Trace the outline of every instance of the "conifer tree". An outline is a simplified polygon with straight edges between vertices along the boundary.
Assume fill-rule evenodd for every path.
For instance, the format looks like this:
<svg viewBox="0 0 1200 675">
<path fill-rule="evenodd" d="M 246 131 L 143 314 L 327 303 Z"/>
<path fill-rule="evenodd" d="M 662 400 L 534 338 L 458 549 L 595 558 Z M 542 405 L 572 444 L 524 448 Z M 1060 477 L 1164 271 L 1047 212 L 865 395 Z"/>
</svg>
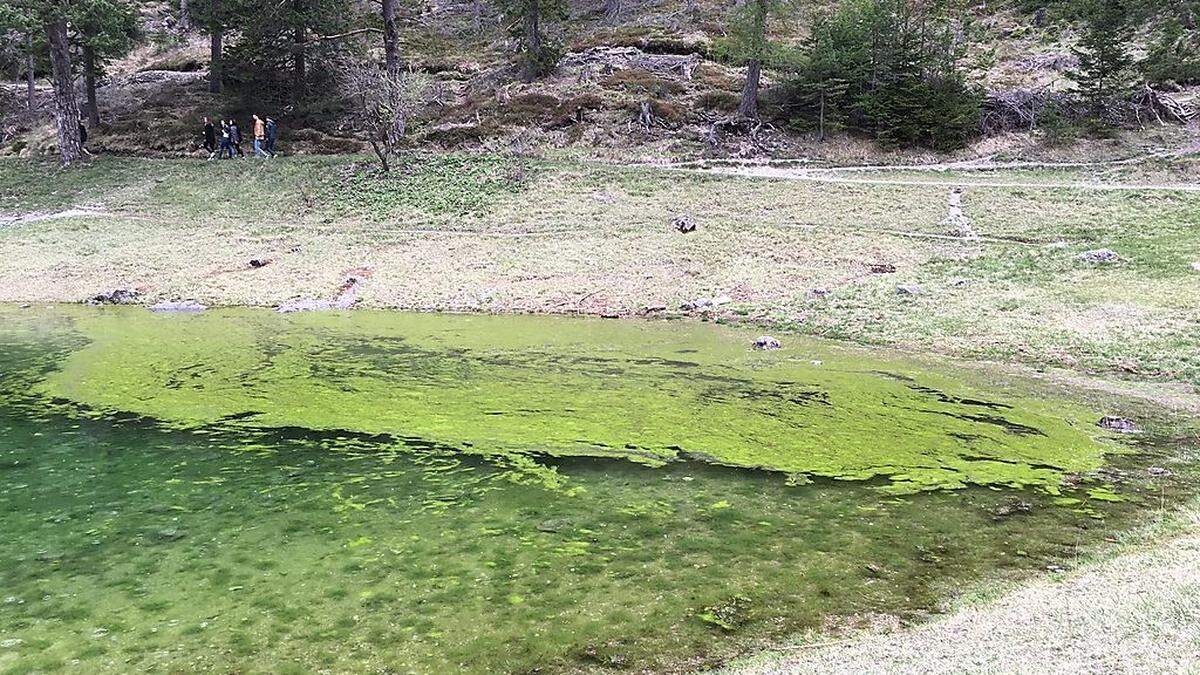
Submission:
<svg viewBox="0 0 1200 675">
<path fill-rule="evenodd" d="M 1085 22 L 1084 32 L 1073 52 L 1079 59 L 1079 66 L 1068 74 L 1089 102 L 1095 114 L 1102 113 L 1105 103 L 1121 92 L 1129 82 L 1129 76 L 1133 62 L 1129 52 L 1129 46 L 1134 29 L 1130 17 L 1130 11 L 1126 0 L 1084 0 L 1082 16 Z"/>
</svg>

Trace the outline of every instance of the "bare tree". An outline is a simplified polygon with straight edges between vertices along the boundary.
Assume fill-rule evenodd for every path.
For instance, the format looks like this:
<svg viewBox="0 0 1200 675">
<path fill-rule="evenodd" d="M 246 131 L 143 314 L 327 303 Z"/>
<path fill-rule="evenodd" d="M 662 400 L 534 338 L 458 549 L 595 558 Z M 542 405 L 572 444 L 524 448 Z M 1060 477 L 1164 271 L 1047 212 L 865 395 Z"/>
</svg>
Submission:
<svg viewBox="0 0 1200 675">
<path fill-rule="evenodd" d="M 411 121 L 433 100 L 433 89 L 426 75 L 405 71 L 389 72 L 387 67 L 347 59 L 335 67 L 340 92 L 351 110 L 344 120 L 350 131 L 370 144 L 384 171 L 390 171 L 392 157 L 397 155 L 409 129 Z"/>
</svg>

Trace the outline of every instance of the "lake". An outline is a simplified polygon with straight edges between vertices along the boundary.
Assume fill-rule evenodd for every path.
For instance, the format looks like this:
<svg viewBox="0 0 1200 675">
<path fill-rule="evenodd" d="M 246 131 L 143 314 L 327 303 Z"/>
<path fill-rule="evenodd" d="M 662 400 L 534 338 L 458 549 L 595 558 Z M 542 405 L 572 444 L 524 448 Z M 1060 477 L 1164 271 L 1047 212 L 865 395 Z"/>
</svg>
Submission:
<svg viewBox="0 0 1200 675">
<path fill-rule="evenodd" d="M 1068 391 L 1002 371 L 782 335 L 784 350 L 754 351 L 754 331 L 702 323 L 352 312 L 283 315 L 246 308 L 164 316 L 136 307 L 9 307 L 0 310 L 0 669 L 22 672 L 74 667 L 85 672 L 171 671 L 272 672 L 585 672 L 619 669 L 692 670 L 806 630 L 856 624 L 884 614 L 919 620 L 966 586 L 1057 565 L 1192 491 L 1194 471 L 1177 457 L 1169 418 L 1138 417 L 1146 433 L 1120 435 L 1097 427 L 1100 416 L 1141 410 L 1134 403 Z"/>
</svg>

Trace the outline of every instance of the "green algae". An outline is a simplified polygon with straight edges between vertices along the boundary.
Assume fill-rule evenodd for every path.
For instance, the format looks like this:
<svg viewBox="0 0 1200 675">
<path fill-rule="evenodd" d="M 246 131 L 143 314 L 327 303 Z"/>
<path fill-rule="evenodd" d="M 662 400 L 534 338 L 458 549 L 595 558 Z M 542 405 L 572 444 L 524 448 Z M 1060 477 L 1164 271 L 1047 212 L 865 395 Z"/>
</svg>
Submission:
<svg viewBox="0 0 1200 675">
<path fill-rule="evenodd" d="M 541 470 L 517 457 L 578 456 L 618 458 L 651 466 L 686 459 L 807 476 L 854 480 L 887 479 L 883 489 L 898 493 L 976 485 L 1033 486 L 1056 492 L 1065 475 L 1098 469 L 1116 446 L 1094 439 L 1094 413 L 1029 395 L 1020 381 L 995 382 L 963 370 L 918 368 L 912 363 L 811 341 L 794 340 L 781 352 L 753 353 L 748 333 L 702 326 L 512 317 L 479 317 L 370 313 L 279 316 L 263 312 L 223 311 L 196 316 L 159 316 L 136 310 L 109 310 L 76 315 L 72 326 L 89 344 L 70 355 L 40 391 L 99 411 L 136 413 L 183 428 L 221 423 L 229 426 L 339 430 L 411 439 L 484 456 L 505 457 L 518 476 Z"/>
<path fill-rule="evenodd" d="M 784 353 L 747 351 L 745 333 L 708 327 L 506 318 L 354 315 L 287 317 L 238 310 L 199 317 L 154 317 L 135 309 L 0 310 L 0 576 L 0 673 L 77 669 L 83 672 L 467 672 L 694 671 L 746 648 L 860 613 L 892 613 L 912 618 L 939 606 L 948 588 L 1077 558 L 1079 547 L 1135 522 L 1142 504 L 1174 502 L 1186 472 L 1145 483 L 1113 480 L 1166 462 L 1172 449 L 1093 441 L 1091 411 L 1069 402 L 1039 398 L 1029 386 L 818 343 L 789 342 Z M 1006 474 L 975 483 L 953 463 L 1021 464 L 1046 476 L 1014 487 Z M 749 440 L 787 429 L 761 457 L 729 424 L 739 424 Z M 970 429 L 976 446 L 957 453 L 941 435 Z M 873 435 L 857 443 L 834 427 L 861 419 Z M 905 475 L 947 476 L 919 492 Z M 839 461 L 824 442 L 852 456 L 825 475 L 820 465 Z M 781 456 L 788 466 L 752 471 Z M 892 429 L 871 418 L 896 413 Z"/>
</svg>

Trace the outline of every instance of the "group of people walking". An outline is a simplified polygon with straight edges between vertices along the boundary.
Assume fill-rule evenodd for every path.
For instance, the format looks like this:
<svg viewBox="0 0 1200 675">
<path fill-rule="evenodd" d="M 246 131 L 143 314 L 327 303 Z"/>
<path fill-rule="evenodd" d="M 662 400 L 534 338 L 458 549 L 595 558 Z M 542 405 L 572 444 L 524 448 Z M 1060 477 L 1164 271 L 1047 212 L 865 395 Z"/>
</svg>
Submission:
<svg viewBox="0 0 1200 675">
<path fill-rule="evenodd" d="M 207 117 L 203 117 L 203 146 L 209 153 L 209 160 L 216 158 L 230 158 L 247 156 L 242 148 L 243 136 L 241 129 L 235 119 L 221 119 L 219 128 Z M 275 120 L 269 117 L 261 118 L 257 115 L 252 115 L 253 139 L 252 147 L 255 157 L 272 158 L 276 156 L 275 147 L 278 136 L 278 126 Z"/>
</svg>

